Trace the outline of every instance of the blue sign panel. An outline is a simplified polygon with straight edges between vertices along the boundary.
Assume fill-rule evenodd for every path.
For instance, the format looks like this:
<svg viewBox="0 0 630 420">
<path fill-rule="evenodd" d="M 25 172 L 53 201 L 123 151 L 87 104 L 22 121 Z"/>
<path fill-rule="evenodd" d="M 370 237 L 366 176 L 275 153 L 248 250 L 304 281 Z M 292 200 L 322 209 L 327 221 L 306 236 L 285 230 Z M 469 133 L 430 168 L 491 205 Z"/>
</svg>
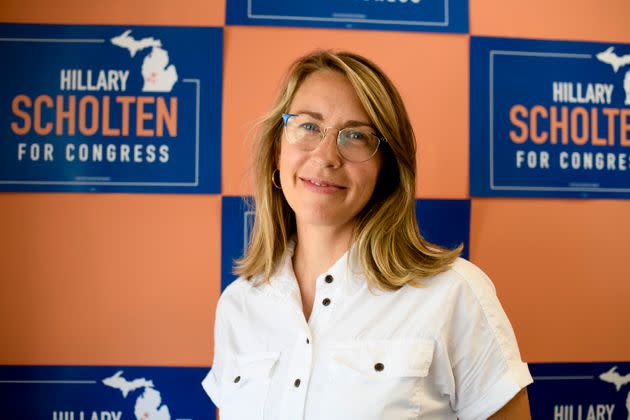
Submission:
<svg viewBox="0 0 630 420">
<path fill-rule="evenodd" d="M 153 27 L 149 26 L 81 26 L 0 24 L 0 54 L 3 58 L 3 75 L 0 87 L 0 191 L 62 191 L 220 193 L 220 170 L 222 54 L 222 28 Z"/>
<path fill-rule="evenodd" d="M 216 409 L 200 385 L 209 368 L 142 367 L 32 366 L 0 366 L 0 418 L 9 419 L 82 420 L 94 420 L 157 419 L 161 420 L 190 419 L 216 419 Z"/>
<path fill-rule="evenodd" d="M 367 29 L 417 31 L 449 32 L 468 33 L 468 0 L 323 0 L 312 2 L 282 2 L 271 0 L 235 0 L 227 2 L 226 15 L 226 23 L 236 25 L 261 25 Z"/>
<path fill-rule="evenodd" d="M 630 362 L 609 363 L 549 363 L 529 364 L 529 369 L 535 381 L 528 388 L 532 419 L 575 420 L 625 420 L 630 418 Z"/>
<path fill-rule="evenodd" d="M 422 236 L 428 241 L 447 248 L 455 248 L 461 244 L 465 244 L 462 253 L 462 257 L 468 259 L 469 255 L 470 221 L 470 200 L 434 199 L 416 199 L 416 216 Z"/>
<path fill-rule="evenodd" d="M 245 250 L 249 242 L 250 234 L 255 215 L 253 203 L 253 199 L 249 197 L 231 196 L 222 196 L 222 218 L 221 273 L 221 291 L 237 278 L 232 272 L 235 260 L 243 256 Z"/>
<path fill-rule="evenodd" d="M 464 248 L 462 256 L 468 258 L 470 222 L 470 200 L 450 200 L 422 199 L 416 201 L 416 214 L 423 236 L 429 241 L 452 249 L 463 242 Z M 223 291 L 237 277 L 232 274 L 234 260 L 240 258 L 247 246 L 255 214 L 253 204 L 243 200 L 252 200 L 250 198 L 223 196 L 222 201 L 222 251 L 221 286 Z"/>
<path fill-rule="evenodd" d="M 630 197 L 630 44 L 543 41 L 471 37 L 471 120 L 470 175 L 472 196 L 602 197 Z"/>
</svg>

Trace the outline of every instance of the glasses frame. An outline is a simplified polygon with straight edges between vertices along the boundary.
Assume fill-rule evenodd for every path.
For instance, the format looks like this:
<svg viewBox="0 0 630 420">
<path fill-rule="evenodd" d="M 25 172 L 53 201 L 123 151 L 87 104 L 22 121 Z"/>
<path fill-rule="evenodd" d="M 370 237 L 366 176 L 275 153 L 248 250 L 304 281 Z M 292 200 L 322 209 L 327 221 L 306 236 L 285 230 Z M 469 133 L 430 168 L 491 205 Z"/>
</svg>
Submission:
<svg viewBox="0 0 630 420">
<path fill-rule="evenodd" d="M 342 128 L 340 129 L 336 127 L 325 127 L 323 131 L 320 136 L 320 142 L 317 147 L 318 147 L 324 139 L 328 129 L 331 128 L 338 130 L 338 133 L 336 137 L 336 146 L 337 152 L 344 160 L 355 163 L 360 163 L 367 162 L 375 156 L 379 149 L 381 142 L 387 143 L 387 141 L 384 137 L 380 136 L 375 133 L 372 133 L 378 141 L 377 145 L 374 151 L 370 157 L 364 160 L 358 161 L 351 160 L 347 158 L 340 152 L 339 147 L 339 143 L 341 136 L 341 132 L 347 128 L 351 127 Z M 283 125 L 286 135 L 287 123 L 290 117 L 300 116 L 301 114 L 282 113 L 282 117 L 283 121 Z"/>
</svg>

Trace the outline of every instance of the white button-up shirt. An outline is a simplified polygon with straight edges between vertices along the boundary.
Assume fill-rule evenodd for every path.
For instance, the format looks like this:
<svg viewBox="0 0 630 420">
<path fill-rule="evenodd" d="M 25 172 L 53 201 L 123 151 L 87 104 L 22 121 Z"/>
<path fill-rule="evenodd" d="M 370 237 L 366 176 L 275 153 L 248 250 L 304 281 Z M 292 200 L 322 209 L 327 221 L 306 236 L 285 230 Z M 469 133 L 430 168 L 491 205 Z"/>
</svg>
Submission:
<svg viewBox="0 0 630 420">
<path fill-rule="evenodd" d="M 405 286 L 396 291 L 370 291 L 362 274 L 356 272 L 358 265 L 349 252 L 317 278 L 314 306 L 308 323 L 304 317 L 299 289 L 292 267 L 292 245 L 271 281 L 254 286 L 259 279 L 249 281 L 239 278 L 224 290 L 216 309 L 214 363 L 202 385 L 220 411 L 222 420 L 325 420 L 484 419 L 499 409 L 532 380 L 526 364 L 522 362 L 512 328 L 497 298 L 493 284 L 479 268 L 464 259 L 458 259 L 449 270 L 424 281 L 424 287 Z"/>
</svg>

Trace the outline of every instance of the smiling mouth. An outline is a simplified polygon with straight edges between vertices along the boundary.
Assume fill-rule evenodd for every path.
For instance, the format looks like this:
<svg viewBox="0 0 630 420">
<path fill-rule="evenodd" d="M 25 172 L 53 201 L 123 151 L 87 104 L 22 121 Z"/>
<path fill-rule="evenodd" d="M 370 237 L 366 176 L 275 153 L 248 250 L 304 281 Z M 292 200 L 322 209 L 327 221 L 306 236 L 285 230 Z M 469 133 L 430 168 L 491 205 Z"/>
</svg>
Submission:
<svg viewBox="0 0 630 420">
<path fill-rule="evenodd" d="M 346 187 L 340 185 L 325 181 L 321 180 L 305 178 L 300 177 L 301 180 L 309 184 L 314 185 L 318 187 L 328 187 L 342 189 Z"/>
</svg>

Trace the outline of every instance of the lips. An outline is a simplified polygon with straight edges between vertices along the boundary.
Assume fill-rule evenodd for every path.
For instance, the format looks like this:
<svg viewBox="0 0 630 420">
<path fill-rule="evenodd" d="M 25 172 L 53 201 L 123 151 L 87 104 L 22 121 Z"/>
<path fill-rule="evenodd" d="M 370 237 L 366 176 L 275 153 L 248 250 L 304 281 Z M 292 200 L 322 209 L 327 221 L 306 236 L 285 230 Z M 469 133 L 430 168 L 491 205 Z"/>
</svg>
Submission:
<svg viewBox="0 0 630 420">
<path fill-rule="evenodd" d="M 300 177 L 301 180 L 307 184 L 315 187 L 337 189 L 342 189 L 347 188 L 342 185 L 328 180 L 318 179 L 320 178 L 314 178 Z"/>
</svg>

